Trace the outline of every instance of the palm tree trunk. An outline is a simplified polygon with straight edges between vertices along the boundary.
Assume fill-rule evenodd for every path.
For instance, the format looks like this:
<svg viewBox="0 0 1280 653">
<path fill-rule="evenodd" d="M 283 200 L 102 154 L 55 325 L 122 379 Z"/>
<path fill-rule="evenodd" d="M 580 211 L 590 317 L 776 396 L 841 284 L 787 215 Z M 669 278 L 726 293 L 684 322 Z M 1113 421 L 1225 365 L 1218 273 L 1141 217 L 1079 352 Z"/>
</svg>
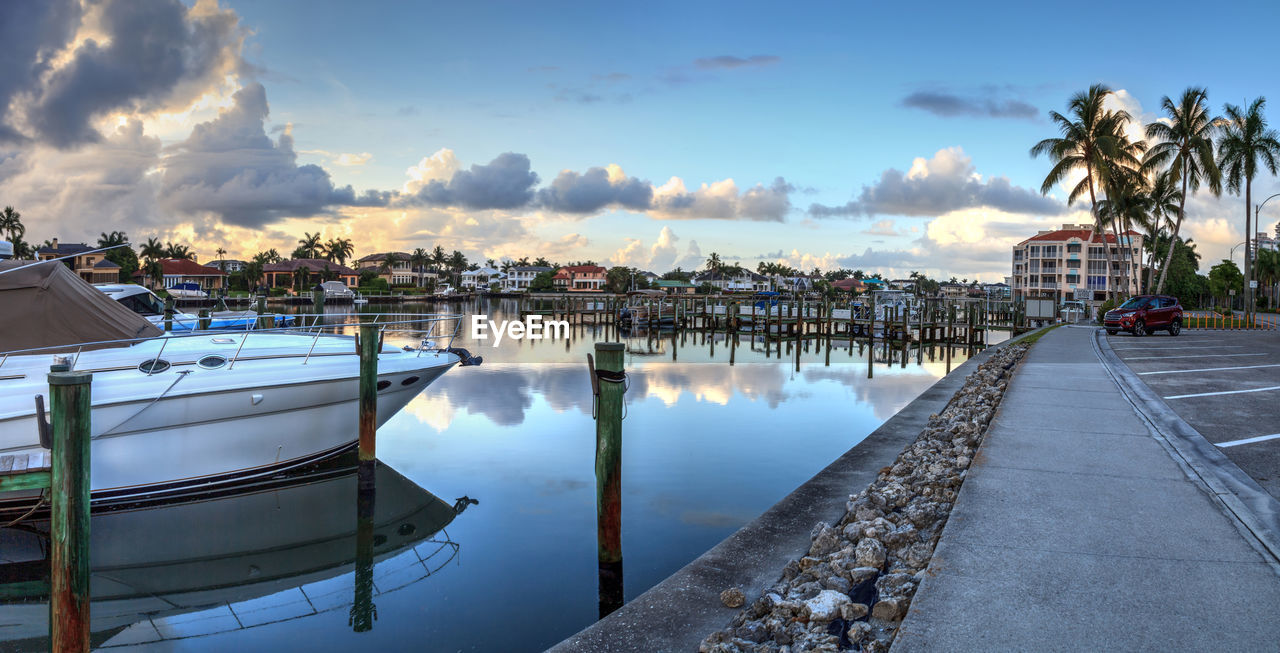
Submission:
<svg viewBox="0 0 1280 653">
<path fill-rule="evenodd" d="M 1104 279 L 1104 291 L 1108 300 L 1113 299 L 1113 293 L 1112 286 L 1110 282 L 1111 276 L 1111 259 L 1110 250 L 1106 243 L 1105 236 L 1105 230 L 1099 218 L 1095 191 L 1093 183 L 1092 172 L 1092 165 L 1087 163 L 1087 169 L 1088 181 L 1091 203 L 1091 212 L 1094 222 L 1094 228 L 1101 236 L 1102 243 L 1106 262 L 1106 269 Z M 1088 276 L 1086 272 L 1086 282 Z"/>
<path fill-rule="evenodd" d="M 1250 314 L 1252 307 L 1253 290 L 1250 286 L 1252 261 L 1250 242 L 1252 226 L 1251 201 L 1251 178 L 1246 178 L 1246 229 L 1245 236 L 1244 287 L 1245 303 L 1244 310 L 1246 317 Z"/>
<path fill-rule="evenodd" d="M 1182 195 L 1180 201 L 1178 216 L 1161 272 L 1159 283 L 1156 291 L 1158 295 L 1163 293 L 1169 269 L 1185 214 L 1185 207 L 1189 173 L 1184 165 L 1184 171 L 1182 182 Z"/>
</svg>

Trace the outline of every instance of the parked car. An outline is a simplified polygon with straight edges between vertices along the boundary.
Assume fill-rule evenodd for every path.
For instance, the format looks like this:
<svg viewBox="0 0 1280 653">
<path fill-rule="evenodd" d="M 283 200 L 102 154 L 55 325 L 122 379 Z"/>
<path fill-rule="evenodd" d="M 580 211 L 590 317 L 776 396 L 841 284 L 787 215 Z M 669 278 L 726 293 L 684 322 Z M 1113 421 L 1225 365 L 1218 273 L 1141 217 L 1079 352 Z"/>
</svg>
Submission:
<svg viewBox="0 0 1280 653">
<path fill-rule="evenodd" d="M 1122 330 L 1127 331 L 1136 336 L 1142 336 L 1157 330 L 1165 330 L 1172 336 L 1177 336 L 1180 331 L 1184 311 L 1176 297 L 1161 295 L 1138 295 L 1127 300 L 1121 305 L 1105 314 L 1104 325 L 1109 335 L 1114 335 Z"/>
</svg>

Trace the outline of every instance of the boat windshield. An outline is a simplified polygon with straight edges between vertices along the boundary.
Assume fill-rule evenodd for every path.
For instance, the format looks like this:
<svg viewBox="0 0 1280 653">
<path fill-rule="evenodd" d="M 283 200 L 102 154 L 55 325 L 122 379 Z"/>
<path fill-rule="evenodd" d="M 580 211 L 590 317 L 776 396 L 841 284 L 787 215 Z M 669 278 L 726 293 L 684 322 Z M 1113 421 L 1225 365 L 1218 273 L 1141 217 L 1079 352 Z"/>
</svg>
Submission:
<svg viewBox="0 0 1280 653">
<path fill-rule="evenodd" d="M 1134 297 L 1129 299 L 1119 306 L 1119 308 L 1126 309 L 1138 309 L 1148 307 L 1150 301 L 1150 297 L 1141 296 L 1143 297 Z"/>
</svg>

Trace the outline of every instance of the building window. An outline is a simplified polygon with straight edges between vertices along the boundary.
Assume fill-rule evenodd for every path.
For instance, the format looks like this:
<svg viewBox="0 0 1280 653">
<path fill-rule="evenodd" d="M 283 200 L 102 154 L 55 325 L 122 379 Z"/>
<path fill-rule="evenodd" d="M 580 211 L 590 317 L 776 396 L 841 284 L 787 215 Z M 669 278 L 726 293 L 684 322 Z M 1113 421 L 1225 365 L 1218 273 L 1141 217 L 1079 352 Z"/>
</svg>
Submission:
<svg viewBox="0 0 1280 653">
<path fill-rule="evenodd" d="M 1082 248 L 1081 243 L 1069 243 L 1066 247 L 1066 251 L 1069 253 L 1080 253 Z"/>
</svg>

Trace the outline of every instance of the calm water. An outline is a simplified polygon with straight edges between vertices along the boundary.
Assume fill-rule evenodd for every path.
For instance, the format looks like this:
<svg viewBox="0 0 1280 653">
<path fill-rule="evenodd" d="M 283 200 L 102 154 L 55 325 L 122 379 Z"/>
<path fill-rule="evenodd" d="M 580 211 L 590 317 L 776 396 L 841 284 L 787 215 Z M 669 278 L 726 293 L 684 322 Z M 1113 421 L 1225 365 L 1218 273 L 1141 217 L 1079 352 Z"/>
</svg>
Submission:
<svg viewBox="0 0 1280 653">
<path fill-rule="evenodd" d="M 379 472 L 375 531 L 374 603 L 377 617 L 367 632 L 353 632 L 362 610 L 354 605 L 355 477 L 341 470 L 307 484 L 188 506 L 95 518 L 95 590 L 111 585 L 123 599 L 95 602 L 95 644 L 136 650 L 353 650 L 528 651 L 545 649 L 598 618 L 594 469 L 594 427 L 585 355 L 602 332 L 587 326 L 558 341 L 505 341 L 498 348 L 460 338 L 458 342 L 486 359 L 481 367 L 454 368 L 378 431 Z M 639 595 L 746 523 L 851 447 L 947 372 L 941 349 L 917 366 L 914 349 L 905 368 L 877 347 L 873 379 L 867 379 L 867 351 L 838 340 L 831 352 L 810 342 L 796 370 L 794 351 L 765 356 L 763 343 L 741 338 L 731 356 L 723 335 L 624 337 L 629 378 L 623 448 L 623 538 L 626 600 Z M 28 638 L 43 603 L 0 607 L 0 649 L 43 649 L 48 643 Z M 37 544 L 6 531 L 0 569 Z M 511 317 L 512 302 L 449 308 Z M 465 495 L 479 501 L 454 516 L 454 500 Z M 963 350 L 954 351 L 952 367 L 963 361 Z M 405 311 L 443 310 L 410 306 Z"/>
</svg>

